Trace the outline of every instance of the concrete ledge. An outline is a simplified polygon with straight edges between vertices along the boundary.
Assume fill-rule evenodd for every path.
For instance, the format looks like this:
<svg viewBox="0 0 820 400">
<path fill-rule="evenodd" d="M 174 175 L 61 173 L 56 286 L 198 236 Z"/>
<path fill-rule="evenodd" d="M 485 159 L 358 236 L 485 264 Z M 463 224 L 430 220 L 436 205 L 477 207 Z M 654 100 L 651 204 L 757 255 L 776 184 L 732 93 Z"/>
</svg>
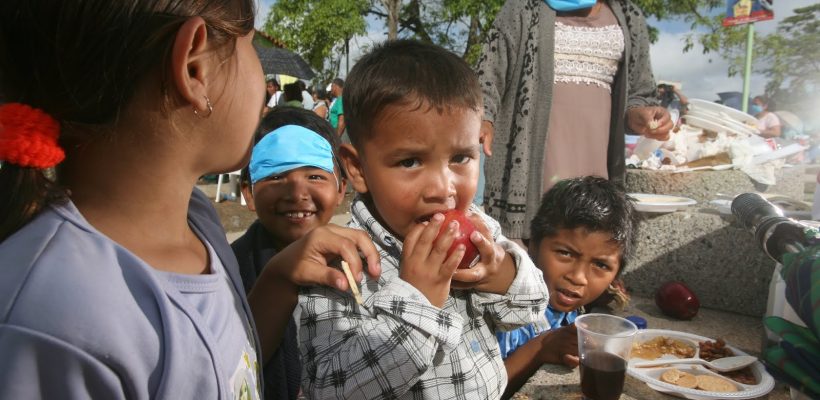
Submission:
<svg viewBox="0 0 820 400">
<path fill-rule="evenodd" d="M 804 171 L 805 167 L 801 165 L 782 169 L 775 172 L 776 184 L 769 186 L 760 184 L 754 181 L 744 173 L 738 170 L 714 171 L 699 171 L 684 173 L 675 173 L 664 171 L 641 170 L 633 169 L 627 170 L 625 184 L 627 192 L 673 195 L 689 197 L 699 202 L 707 202 L 715 198 L 716 194 L 721 193 L 731 195 L 748 192 L 778 193 L 799 200 L 804 198 Z"/>
<path fill-rule="evenodd" d="M 766 299 L 774 265 L 757 246 L 751 234 L 740 227 L 731 216 L 722 216 L 707 204 L 720 193 L 731 195 L 747 192 L 777 193 L 796 199 L 803 199 L 805 166 L 796 166 L 776 171 L 777 184 L 770 186 L 760 185 L 738 170 L 674 173 L 661 171 L 627 170 L 625 186 L 628 192 L 676 195 L 692 198 L 700 203 L 683 211 L 666 214 L 644 214 L 646 218 L 641 224 L 641 231 L 633 260 L 624 273 L 625 284 L 635 294 L 652 297 L 659 286 L 669 280 L 683 281 L 697 294 L 702 306 L 759 317 L 765 313 Z"/>
<path fill-rule="evenodd" d="M 653 297 L 655 291 L 662 283 L 672 280 L 684 281 L 695 293 L 701 302 L 701 306 L 753 316 L 762 316 L 765 312 L 768 288 L 775 265 L 757 246 L 751 234 L 739 226 L 731 216 L 723 216 L 711 209 L 693 206 L 686 211 L 650 216 L 641 223 L 638 243 L 632 262 L 624 271 L 624 279 L 628 290 L 640 296 Z"/>
</svg>

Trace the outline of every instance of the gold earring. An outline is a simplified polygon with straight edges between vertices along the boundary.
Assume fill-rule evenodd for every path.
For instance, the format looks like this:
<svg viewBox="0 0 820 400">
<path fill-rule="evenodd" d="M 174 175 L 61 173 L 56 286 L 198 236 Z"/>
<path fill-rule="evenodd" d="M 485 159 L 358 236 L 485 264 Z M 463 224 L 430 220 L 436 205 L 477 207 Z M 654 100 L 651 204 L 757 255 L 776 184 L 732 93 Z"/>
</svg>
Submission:
<svg viewBox="0 0 820 400">
<path fill-rule="evenodd" d="M 204 97 L 206 101 L 206 106 L 208 110 L 208 114 L 203 116 L 199 114 L 196 108 L 197 107 L 193 107 L 193 111 L 195 115 L 201 118 L 206 119 L 210 117 L 213 111 L 213 107 L 211 102 L 208 96 L 204 96 Z"/>
</svg>

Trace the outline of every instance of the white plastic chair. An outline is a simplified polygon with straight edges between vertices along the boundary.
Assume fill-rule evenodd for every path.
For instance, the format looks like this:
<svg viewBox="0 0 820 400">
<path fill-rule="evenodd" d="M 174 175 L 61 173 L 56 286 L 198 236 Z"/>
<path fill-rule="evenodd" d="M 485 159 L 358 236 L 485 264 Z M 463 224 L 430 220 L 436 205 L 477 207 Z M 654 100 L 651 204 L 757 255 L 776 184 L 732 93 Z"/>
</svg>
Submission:
<svg viewBox="0 0 820 400">
<path fill-rule="evenodd" d="M 218 203 L 222 201 L 221 194 L 221 187 L 224 178 L 227 174 L 230 182 L 230 176 L 235 175 L 239 181 L 241 175 L 241 170 L 231 172 L 218 175 L 216 191 L 215 198 L 215 202 Z M 246 205 L 246 201 L 240 189 L 240 205 Z"/>
</svg>

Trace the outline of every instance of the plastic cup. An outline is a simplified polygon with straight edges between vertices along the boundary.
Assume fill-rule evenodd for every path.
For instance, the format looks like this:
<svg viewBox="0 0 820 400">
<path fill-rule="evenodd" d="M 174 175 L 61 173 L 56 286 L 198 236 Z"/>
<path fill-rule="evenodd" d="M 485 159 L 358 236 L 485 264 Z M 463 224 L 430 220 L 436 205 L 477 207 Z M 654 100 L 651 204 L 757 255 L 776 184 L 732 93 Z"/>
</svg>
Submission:
<svg viewBox="0 0 820 400">
<path fill-rule="evenodd" d="M 623 389 L 629 355 L 634 337 L 638 330 L 635 324 L 623 318 L 606 314 L 593 314 L 580 315 L 575 321 L 577 327 L 580 364 L 581 388 L 584 400 L 615 400 L 620 398 Z"/>
</svg>

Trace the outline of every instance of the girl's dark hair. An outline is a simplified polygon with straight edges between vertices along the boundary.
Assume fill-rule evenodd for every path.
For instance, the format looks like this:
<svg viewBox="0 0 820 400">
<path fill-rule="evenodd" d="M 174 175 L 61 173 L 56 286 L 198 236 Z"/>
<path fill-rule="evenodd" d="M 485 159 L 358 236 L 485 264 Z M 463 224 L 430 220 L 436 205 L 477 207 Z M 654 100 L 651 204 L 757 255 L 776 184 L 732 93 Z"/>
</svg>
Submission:
<svg viewBox="0 0 820 400">
<path fill-rule="evenodd" d="M 328 98 L 328 94 L 326 90 L 321 88 L 317 88 L 315 91 L 317 99 L 320 100 L 327 100 Z"/>
<path fill-rule="evenodd" d="M 372 134 L 372 126 L 386 106 L 399 104 L 419 108 L 425 105 L 436 109 L 440 112 L 449 107 L 465 108 L 478 111 L 483 108 L 482 95 L 476 74 L 466 62 L 451 52 L 438 46 L 413 40 L 393 40 L 377 45 L 354 65 L 348 77 L 343 95 L 344 114 L 347 131 L 352 143 L 358 147 L 362 141 Z"/>
<path fill-rule="evenodd" d="M 209 41 L 228 57 L 237 37 L 246 35 L 253 29 L 255 10 L 254 0 L 64 0 L 57 2 L 46 0 L 3 0 L 0 4 L 0 88 L 4 101 L 22 103 L 44 110 L 64 126 L 98 126 L 115 122 L 137 87 L 149 73 L 159 73 L 161 78 L 159 90 L 165 95 L 164 110 L 175 100 L 169 89 L 170 75 L 166 67 L 177 31 L 186 20 L 194 16 L 202 17 L 207 25 Z M 0 170 L 0 242 L 26 223 L 49 202 L 66 198 L 65 194 L 40 171 L 6 164 Z M 64 133 L 59 141 L 70 157 L 73 143 L 96 139 L 92 137 L 70 137 Z"/>
<path fill-rule="evenodd" d="M 303 101 L 301 88 L 300 88 L 299 84 L 295 83 L 290 83 L 285 85 L 284 88 L 283 94 L 285 101 L 290 101 L 294 100 Z"/>
<path fill-rule="evenodd" d="M 640 218 L 633 205 L 632 201 L 618 185 L 601 177 L 587 176 L 586 177 L 567 179 L 559 182 L 543 196 L 539 209 L 531 224 L 531 242 L 529 248 L 534 250 L 539 248 L 542 239 L 556 236 L 559 230 L 581 228 L 591 232 L 608 232 L 621 249 L 620 267 L 618 271 L 618 276 L 625 269 L 626 263 L 632 255 L 637 237 Z"/>
<path fill-rule="evenodd" d="M 338 151 L 340 144 L 340 140 L 335 130 L 328 121 L 318 116 L 315 112 L 301 108 L 282 106 L 276 106 L 262 118 L 254 136 L 255 144 L 259 142 L 264 136 L 280 127 L 287 125 L 296 125 L 304 127 L 318 134 L 330 143 L 336 166 L 340 172 L 339 180 L 346 177 L 345 172 L 338 158 Z M 240 178 L 243 185 L 250 185 L 250 178 L 249 167 L 247 166 L 242 169 Z"/>
</svg>

